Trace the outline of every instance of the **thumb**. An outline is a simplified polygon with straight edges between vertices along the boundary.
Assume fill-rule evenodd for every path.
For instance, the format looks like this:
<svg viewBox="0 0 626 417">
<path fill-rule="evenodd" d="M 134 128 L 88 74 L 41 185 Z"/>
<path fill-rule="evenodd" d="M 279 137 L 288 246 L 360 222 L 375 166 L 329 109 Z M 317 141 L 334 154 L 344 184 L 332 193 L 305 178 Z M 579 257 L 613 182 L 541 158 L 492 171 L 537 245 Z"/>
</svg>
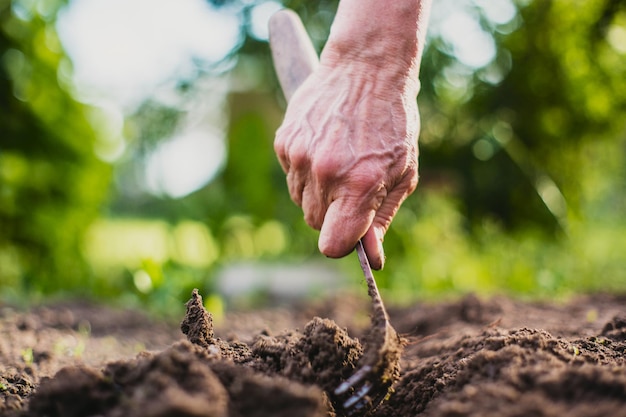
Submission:
<svg viewBox="0 0 626 417">
<path fill-rule="evenodd" d="M 384 267 L 385 257 L 383 246 L 384 235 L 386 231 L 384 227 L 380 227 L 372 224 L 362 239 L 365 251 L 372 269 L 379 270 Z"/>
<path fill-rule="evenodd" d="M 332 258 L 339 258 L 347 255 L 353 251 L 359 239 L 364 236 L 370 227 L 375 215 L 375 210 L 370 210 L 364 213 L 363 210 L 357 210 L 361 206 L 344 198 L 335 200 L 330 204 L 325 215 L 321 229 L 318 244 L 319 250 L 325 255 Z"/>
</svg>

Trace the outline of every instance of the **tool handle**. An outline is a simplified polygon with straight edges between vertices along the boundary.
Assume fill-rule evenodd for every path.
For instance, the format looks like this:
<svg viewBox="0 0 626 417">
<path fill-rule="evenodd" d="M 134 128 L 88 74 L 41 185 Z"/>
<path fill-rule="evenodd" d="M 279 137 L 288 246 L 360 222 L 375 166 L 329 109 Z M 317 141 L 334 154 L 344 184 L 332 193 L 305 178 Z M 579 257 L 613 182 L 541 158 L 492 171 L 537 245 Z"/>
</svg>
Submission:
<svg viewBox="0 0 626 417">
<path fill-rule="evenodd" d="M 273 59 L 274 67 L 284 95 L 288 102 L 298 88 L 319 65 L 319 60 L 312 43 L 298 15 L 290 9 L 282 9 L 274 14 L 269 21 L 269 41 Z"/>
</svg>

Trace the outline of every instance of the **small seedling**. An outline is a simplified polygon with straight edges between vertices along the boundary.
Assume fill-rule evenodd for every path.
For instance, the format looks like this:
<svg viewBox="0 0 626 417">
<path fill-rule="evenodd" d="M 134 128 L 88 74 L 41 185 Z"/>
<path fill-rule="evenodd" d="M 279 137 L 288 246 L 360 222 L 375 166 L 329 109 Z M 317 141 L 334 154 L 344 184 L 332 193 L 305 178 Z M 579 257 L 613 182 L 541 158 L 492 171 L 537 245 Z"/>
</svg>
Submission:
<svg viewBox="0 0 626 417">
<path fill-rule="evenodd" d="M 33 349 L 31 348 L 27 348 L 22 351 L 22 358 L 26 365 L 31 366 L 34 362 L 34 358 Z"/>
<path fill-rule="evenodd" d="M 84 338 L 80 338 L 80 339 L 72 351 L 72 356 L 76 358 L 81 358 L 85 351 L 86 345 Z"/>
</svg>

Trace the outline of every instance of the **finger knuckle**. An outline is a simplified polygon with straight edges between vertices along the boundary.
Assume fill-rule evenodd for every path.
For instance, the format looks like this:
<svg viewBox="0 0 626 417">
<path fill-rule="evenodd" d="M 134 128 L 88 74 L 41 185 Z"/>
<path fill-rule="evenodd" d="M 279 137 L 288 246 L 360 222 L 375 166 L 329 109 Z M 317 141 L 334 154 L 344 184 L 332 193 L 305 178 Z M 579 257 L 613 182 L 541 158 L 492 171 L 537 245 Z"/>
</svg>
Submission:
<svg viewBox="0 0 626 417">
<path fill-rule="evenodd" d="M 307 225 L 316 230 L 320 230 L 322 225 L 322 222 L 317 214 L 310 210 L 304 212 L 304 219 L 307 224 Z"/>
<path fill-rule="evenodd" d="M 408 194 L 412 193 L 417 187 L 419 181 L 419 177 L 418 170 L 416 166 L 411 166 L 407 171 L 405 176 L 407 185 L 407 190 Z"/>
<path fill-rule="evenodd" d="M 287 150 L 288 157 L 292 167 L 297 170 L 302 170 L 306 169 L 309 165 L 309 156 L 306 149 L 302 146 L 294 142 Z"/>
<path fill-rule="evenodd" d="M 293 200 L 296 205 L 301 206 L 302 204 L 302 199 L 303 185 L 293 173 L 291 170 L 287 175 L 287 182 L 290 195 L 291 199 Z"/>
<path fill-rule="evenodd" d="M 274 150 L 276 154 L 279 159 L 284 160 L 286 157 L 286 152 L 284 142 L 279 136 L 276 136 L 273 146 L 274 146 Z"/>
<path fill-rule="evenodd" d="M 359 193 L 363 194 L 380 196 L 382 193 L 386 193 L 385 189 L 386 187 L 386 178 L 389 174 L 385 170 L 381 169 L 369 168 L 365 169 L 355 170 L 352 176 L 352 185 Z"/>
<path fill-rule="evenodd" d="M 312 162 L 311 170 L 321 179 L 333 178 L 341 174 L 342 170 L 342 164 L 345 165 L 346 161 L 344 156 L 343 158 L 335 152 L 324 149 L 318 149 Z"/>
</svg>

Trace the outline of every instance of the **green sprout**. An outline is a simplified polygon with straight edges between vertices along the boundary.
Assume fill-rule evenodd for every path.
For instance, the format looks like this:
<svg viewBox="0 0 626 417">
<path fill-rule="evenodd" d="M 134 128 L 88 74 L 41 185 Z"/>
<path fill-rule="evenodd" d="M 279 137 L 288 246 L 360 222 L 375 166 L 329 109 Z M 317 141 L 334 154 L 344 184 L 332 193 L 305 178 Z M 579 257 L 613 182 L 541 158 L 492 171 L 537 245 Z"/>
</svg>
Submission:
<svg viewBox="0 0 626 417">
<path fill-rule="evenodd" d="M 29 348 L 24 349 L 22 352 L 22 358 L 26 365 L 31 366 L 34 362 L 34 358 L 33 349 L 29 347 Z"/>
</svg>

